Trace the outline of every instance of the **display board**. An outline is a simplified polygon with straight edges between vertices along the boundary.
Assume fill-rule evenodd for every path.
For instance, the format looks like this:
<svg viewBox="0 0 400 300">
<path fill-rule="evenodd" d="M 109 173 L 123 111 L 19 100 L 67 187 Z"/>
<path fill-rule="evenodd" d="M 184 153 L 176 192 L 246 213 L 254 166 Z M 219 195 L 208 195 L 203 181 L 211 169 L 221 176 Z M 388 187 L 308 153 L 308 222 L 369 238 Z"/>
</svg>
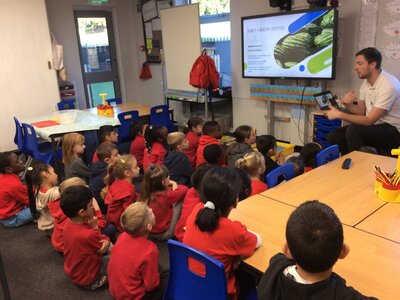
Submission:
<svg viewBox="0 0 400 300">
<path fill-rule="evenodd" d="M 198 90 L 189 84 L 189 75 L 193 64 L 197 58 L 201 53 L 199 4 L 188 5 L 164 9 L 160 11 L 161 17 L 162 35 L 164 54 L 166 81 L 168 90 L 196 91 Z"/>
</svg>

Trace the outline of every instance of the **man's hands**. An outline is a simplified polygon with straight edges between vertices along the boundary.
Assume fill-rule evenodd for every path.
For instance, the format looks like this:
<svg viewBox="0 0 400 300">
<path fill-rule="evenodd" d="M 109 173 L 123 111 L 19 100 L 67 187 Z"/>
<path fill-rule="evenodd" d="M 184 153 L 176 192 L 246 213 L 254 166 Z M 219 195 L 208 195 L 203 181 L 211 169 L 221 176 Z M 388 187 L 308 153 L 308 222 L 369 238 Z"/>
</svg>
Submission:
<svg viewBox="0 0 400 300">
<path fill-rule="evenodd" d="M 340 111 L 334 107 L 330 105 L 329 106 L 329 110 L 324 110 L 324 113 L 326 117 L 330 120 L 336 119 L 340 119 L 341 117 L 341 111 Z"/>
<path fill-rule="evenodd" d="M 356 92 L 355 94 L 354 90 L 352 90 L 344 94 L 340 100 L 342 104 L 346 106 L 346 105 L 350 105 L 354 103 L 357 99 Z"/>
</svg>

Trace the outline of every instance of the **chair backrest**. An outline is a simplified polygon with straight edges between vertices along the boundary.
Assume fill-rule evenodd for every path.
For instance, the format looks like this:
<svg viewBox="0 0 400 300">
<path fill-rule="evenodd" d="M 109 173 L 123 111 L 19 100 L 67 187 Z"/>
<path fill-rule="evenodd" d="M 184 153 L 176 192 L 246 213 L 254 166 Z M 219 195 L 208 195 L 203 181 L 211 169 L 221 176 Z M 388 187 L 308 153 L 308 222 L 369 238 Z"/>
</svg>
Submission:
<svg viewBox="0 0 400 300">
<path fill-rule="evenodd" d="M 29 124 L 25 123 L 22 123 L 23 132 L 24 140 L 24 148 L 28 151 L 31 156 L 35 156 L 39 149 L 36 132 L 33 126 Z"/>
<path fill-rule="evenodd" d="M 168 240 L 168 246 L 170 261 L 170 270 L 168 284 L 163 300 L 181 299 L 202 300 L 221 300 L 228 299 L 226 276 L 223 264 L 217 260 L 191 247 L 179 242 L 172 240 Z M 189 258 L 195 260 L 204 264 L 205 275 L 200 275 L 192 272 L 189 268 Z"/>
<path fill-rule="evenodd" d="M 114 104 L 119 105 L 117 104 L 122 104 L 122 98 L 112 98 L 110 99 L 106 99 L 106 102 L 110 105 Z"/>
<path fill-rule="evenodd" d="M 268 188 L 271 188 L 279 184 L 279 177 L 284 176 L 285 180 L 287 181 L 295 177 L 295 172 L 294 168 L 293 163 L 285 163 L 285 164 L 278 167 L 273 170 L 267 174 L 266 179 L 266 181 Z"/>
<path fill-rule="evenodd" d="M 23 130 L 20 123 L 16 117 L 13 117 L 14 119 L 16 130 L 15 136 L 14 138 L 14 142 L 17 146 L 20 151 L 25 154 L 23 135 Z"/>
<path fill-rule="evenodd" d="M 173 123 L 171 119 L 170 120 L 169 107 L 166 105 L 159 105 L 151 108 L 150 113 L 150 125 L 155 125 L 164 126 L 170 131 L 174 130 L 173 129 Z"/>
<path fill-rule="evenodd" d="M 321 166 L 335 159 L 339 158 L 340 154 L 338 145 L 334 144 L 336 145 L 332 145 L 324 149 L 317 153 L 316 157 L 317 167 Z"/>
<path fill-rule="evenodd" d="M 119 128 L 118 136 L 119 142 L 120 143 L 127 141 L 130 137 L 130 128 L 133 121 L 138 121 L 139 119 L 139 115 L 138 111 L 134 110 L 133 111 L 129 111 L 121 113 L 118 114 L 118 118 L 121 124 Z"/>
<path fill-rule="evenodd" d="M 69 100 L 63 100 L 57 103 L 58 110 L 76 109 L 76 103 L 75 99 L 71 99 Z"/>
</svg>

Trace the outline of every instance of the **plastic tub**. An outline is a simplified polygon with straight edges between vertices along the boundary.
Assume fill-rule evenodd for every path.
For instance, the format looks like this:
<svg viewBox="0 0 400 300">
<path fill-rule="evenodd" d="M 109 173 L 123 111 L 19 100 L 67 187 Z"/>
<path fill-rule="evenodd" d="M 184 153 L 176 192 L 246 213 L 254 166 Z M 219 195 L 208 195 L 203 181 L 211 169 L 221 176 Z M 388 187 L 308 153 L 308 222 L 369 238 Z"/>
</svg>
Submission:
<svg viewBox="0 0 400 300">
<path fill-rule="evenodd" d="M 62 111 L 58 111 L 54 113 L 55 117 L 61 125 L 62 124 L 70 124 L 76 122 L 77 117 L 78 113 L 78 110 L 64 110 Z"/>
</svg>

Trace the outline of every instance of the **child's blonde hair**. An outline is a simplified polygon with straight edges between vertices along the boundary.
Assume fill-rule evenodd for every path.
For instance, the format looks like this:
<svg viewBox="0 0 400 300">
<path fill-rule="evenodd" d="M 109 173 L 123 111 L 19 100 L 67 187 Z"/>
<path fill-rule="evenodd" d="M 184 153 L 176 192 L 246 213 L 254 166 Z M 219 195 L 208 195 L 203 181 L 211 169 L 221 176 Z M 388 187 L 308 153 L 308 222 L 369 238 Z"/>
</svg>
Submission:
<svg viewBox="0 0 400 300">
<path fill-rule="evenodd" d="M 136 235 L 142 235 L 146 231 L 145 228 L 149 219 L 149 216 L 151 212 L 149 206 L 144 202 L 135 202 L 127 207 L 121 216 L 120 221 L 123 230 L 129 234 Z"/>
<path fill-rule="evenodd" d="M 246 153 L 243 158 L 237 160 L 235 164 L 235 167 L 245 170 L 251 177 L 255 177 L 265 172 L 265 160 L 263 155 L 259 152 L 252 152 L 250 153 Z"/>
<path fill-rule="evenodd" d="M 185 138 L 185 134 L 181 132 L 171 132 L 173 133 L 169 133 L 167 137 L 167 142 L 171 150 L 176 150 L 179 145 L 183 142 Z"/>
<path fill-rule="evenodd" d="M 78 133 L 69 133 L 65 135 L 64 134 L 62 145 L 62 161 L 64 164 L 68 164 L 72 161 L 75 156 L 73 149 L 76 145 L 80 143 L 84 143 L 85 139 L 84 136 Z"/>
<path fill-rule="evenodd" d="M 60 194 L 67 188 L 71 186 L 86 186 L 86 181 L 79 177 L 72 177 L 63 181 L 59 186 L 59 192 Z"/>
</svg>

